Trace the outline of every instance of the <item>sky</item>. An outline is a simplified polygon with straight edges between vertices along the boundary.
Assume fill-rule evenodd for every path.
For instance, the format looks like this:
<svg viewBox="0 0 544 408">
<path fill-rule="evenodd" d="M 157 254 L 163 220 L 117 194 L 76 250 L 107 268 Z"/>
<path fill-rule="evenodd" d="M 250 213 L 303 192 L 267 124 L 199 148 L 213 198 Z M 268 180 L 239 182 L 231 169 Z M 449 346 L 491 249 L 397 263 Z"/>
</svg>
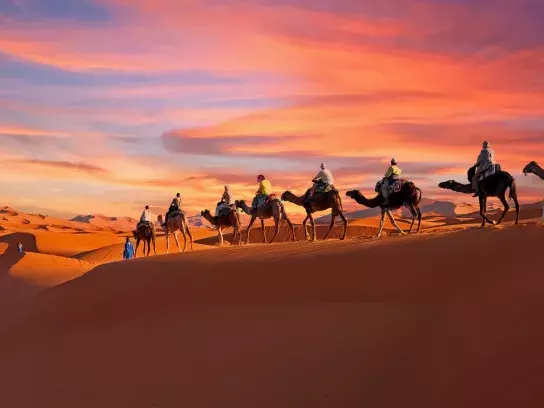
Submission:
<svg viewBox="0 0 544 408">
<path fill-rule="evenodd" d="M 146 204 L 161 212 L 179 191 L 190 215 L 215 206 L 228 183 L 236 199 L 251 199 L 257 187 L 256 176 L 262 172 L 271 182 L 275 192 L 305 192 L 323 161 L 334 174 L 335 184 L 342 192 L 356 187 L 371 195 L 376 181 L 383 175 L 392 156 L 396 158 L 405 176 L 422 188 L 424 197 L 468 201 L 472 198 L 438 189 L 439 181 L 454 179 L 465 182 L 466 169 L 473 164 L 485 139 L 495 150 L 497 161 L 516 178 L 521 202 L 534 202 L 544 196 L 544 182 L 534 176 L 523 177 L 521 170 L 530 160 L 544 161 L 544 1 L 535 0 L 165 0 L 0 0 L 0 203 L 16 208 L 65 215 L 96 213 L 137 217 Z M 358 209 L 357 204 L 345 197 L 346 210 Z M 301 211 L 290 204 L 290 212 Z"/>
</svg>

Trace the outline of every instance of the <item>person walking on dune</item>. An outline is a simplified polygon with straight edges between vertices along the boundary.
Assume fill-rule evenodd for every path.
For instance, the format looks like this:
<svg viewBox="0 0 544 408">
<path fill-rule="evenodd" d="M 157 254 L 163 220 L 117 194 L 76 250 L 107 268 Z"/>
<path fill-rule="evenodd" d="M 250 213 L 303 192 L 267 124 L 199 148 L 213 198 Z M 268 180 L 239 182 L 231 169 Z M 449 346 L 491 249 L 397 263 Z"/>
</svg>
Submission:
<svg viewBox="0 0 544 408">
<path fill-rule="evenodd" d="M 22 253 L 23 253 L 23 246 L 21 242 L 19 241 L 17 244 L 17 252 Z"/>
<path fill-rule="evenodd" d="M 125 245 L 123 255 L 123 259 L 132 259 L 134 256 L 134 248 L 131 242 L 129 237 L 127 237 L 125 243 Z"/>
</svg>

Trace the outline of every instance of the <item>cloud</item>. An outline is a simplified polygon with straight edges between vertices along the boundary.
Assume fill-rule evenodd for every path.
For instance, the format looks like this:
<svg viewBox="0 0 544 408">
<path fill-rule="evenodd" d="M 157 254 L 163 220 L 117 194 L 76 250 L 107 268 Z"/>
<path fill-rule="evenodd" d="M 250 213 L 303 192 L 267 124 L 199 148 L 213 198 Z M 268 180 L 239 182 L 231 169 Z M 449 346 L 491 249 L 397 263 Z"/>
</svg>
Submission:
<svg viewBox="0 0 544 408">
<path fill-rule="evenodd" d="M 110 174 L 109 171 L 101 167 L 85 163 L 80 163 L 64 161 L 43 160 L 35 159 L 11 160 L 10 162 L 14 164 L 18 164 L 34 166 L 43 167 L 62 170 L 67 170 L 72 171 L 81 172 L 93 175 L 99 175 L 101 176 Z"/>
</svg>

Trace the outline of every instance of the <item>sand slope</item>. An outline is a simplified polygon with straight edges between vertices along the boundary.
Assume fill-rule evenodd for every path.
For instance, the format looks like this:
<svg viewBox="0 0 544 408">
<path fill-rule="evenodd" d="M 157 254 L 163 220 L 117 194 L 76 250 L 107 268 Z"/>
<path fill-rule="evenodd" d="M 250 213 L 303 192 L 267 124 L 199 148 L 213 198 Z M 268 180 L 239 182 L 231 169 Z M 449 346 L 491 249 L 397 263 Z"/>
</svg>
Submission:
<svg viewBox="0 0 544 408">
<path fill-rule="evenodd" d="M 544 229 L 532 225 L 395 238 L 373 241 L 363 239 L 241 247 L 187 253 L 106 264 L 74 280 L 39 294 L 24 319 L 0 330 L 0 406 L 19 407 L 53 406 L 58 407 L 319 407 L 538 407 L 544 402 L 542 342 L 544 338 L 541 322 L 544 300 L 540 248 L 544 240 Z"/>
</svg>

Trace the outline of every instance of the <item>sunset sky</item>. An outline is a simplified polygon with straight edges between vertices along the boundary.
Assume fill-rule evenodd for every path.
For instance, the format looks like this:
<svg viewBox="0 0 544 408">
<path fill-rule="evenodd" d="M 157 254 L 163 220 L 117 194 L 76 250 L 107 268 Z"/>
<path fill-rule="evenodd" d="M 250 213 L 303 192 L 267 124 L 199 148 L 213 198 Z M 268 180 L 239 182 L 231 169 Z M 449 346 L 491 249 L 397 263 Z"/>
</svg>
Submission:
<svg viewBox="0 0 544 408">
<path fill-rule="evenodd" d="M 258 173 L 266 174 L 278 194 L 287 189 L 303 194 L 323 160 L 332 171 L 339 189 L 361 188 L 371 195 L 375 182 L 383 175 L 392 156 L 396 157 L 406 176 L 422 188 L 425 197 L 472 201 L 471 197 L 438 190 L 438 181 L 453 179 L 464 181 L 466 169 L 474 163 L 483 140 L 489 140 L 502 167 L 516 177 L 522 204 L 544 197 L 544 182 L 534 176 L 523 177 L 520 170 L 531 160 L 544 162 L 544 4 L 542 0 L 166 0 L 0 0 L 0 203 L 20 209 L 64 216 L 88 213 L 138 217 L 145 203 L 159 211 L 180 191 L 190 215 L 215 206 L 228 182 L 236 198 L 252 199 Z M 347 210 L 359 208 L 345 197 Z"/>
</svg>

